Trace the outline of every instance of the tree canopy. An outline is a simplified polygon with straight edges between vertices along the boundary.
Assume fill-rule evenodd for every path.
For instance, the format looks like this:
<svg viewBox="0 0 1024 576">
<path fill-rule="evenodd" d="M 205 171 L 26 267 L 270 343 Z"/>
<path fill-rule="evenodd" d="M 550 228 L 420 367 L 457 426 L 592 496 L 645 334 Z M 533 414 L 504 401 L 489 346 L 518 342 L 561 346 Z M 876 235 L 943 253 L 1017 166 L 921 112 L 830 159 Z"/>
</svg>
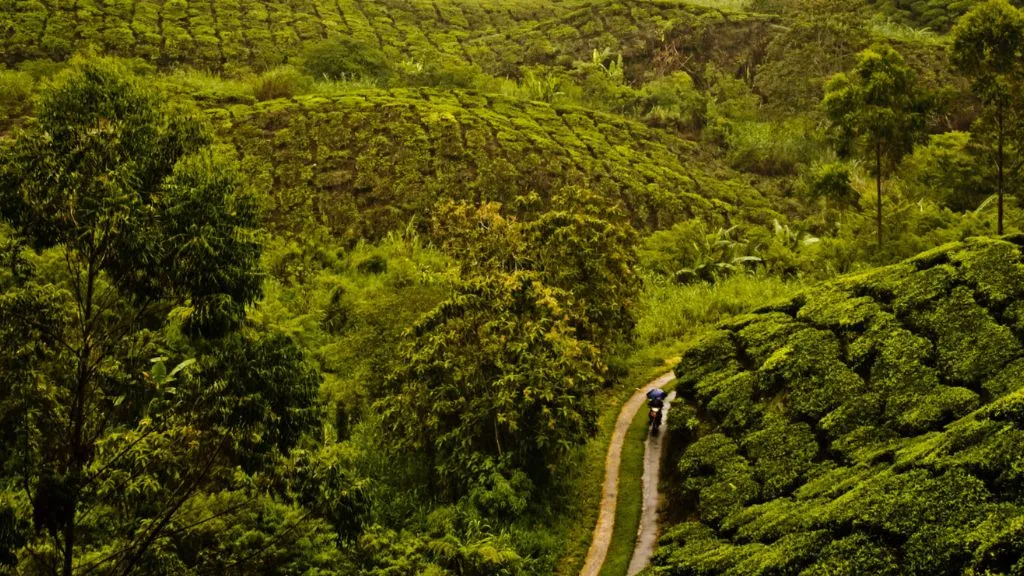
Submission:
<svg viewBox="0 0 1024 576">
<path fill-rule="evenodd" d="M 857 152 L 872 162 L 877 187 L 876 218 L 878 245 L 882 245 L 882 182 L 884 171 L 893 167 L 913 148 L 924 126 L 924 101 L 915 84 L 915 73 L 896 50 L 886 45 L 878 45 L 860 52 L 855 67 L 849 74 L 841 73 L 828 80 L 823 104 L 839 144 L 839 151 L 847 154 Z"/>
<path fill-rule="evenodd" d="M 989 109 L 988 117 L 979 118 L 979 134 L 992 137 L 986 142 L 997 168 L 997 184 L 998 200 L 997 233 L 1004 233 L 1004 195 L 1008 155 L 1012 158 L 1018 156 L 1016 141 L 1007 137 L 1020 132 L 1019 95 L 1024 82 L 1024 55 L 1021 47 L 1024 42 L 1024 15 L 1005 0 L 990 0 L 973 8 L 959 20 L 952 32 L 951 60 L 960 71 L 971 78 L 973 91 Z M 1019 170 L 1020 162 L 1011 162 L 1011 169 Z"/>
<path fill-rule="evenodd" d="M 240 334 L 246 308 L 261 294 L 260 246 L 255 239 L 257 213 L 253 199 L 242 192 L 232 167 L 208 151 L 209 137 L 198 117 L 168 106 L 119 65 L 103 61 L 77 62 L 42 94 L 37 120 L 26 125 L 2 151 L 0 181 L 2 215 L 19 244 L 11 244 L 13 258 L 28 245 L 37 251 L 39 266 L 8 278 L 2 301 L 4 429 L 3 469 L 30 501 L 32 526 L 13 531 L 26 541 L 26 563 L 67 576 L 90 568 L 112 573 L 150 572 L 165 561 L 190 562 L 174 553 L 167 534 L 184 537 L 196 515 L 191 502 L 237 483 L 227 480 L 234 462 L 245 464 L 273 449 L 286 453 L 309 427 L 318 380 L 288 337 L 255 338 Z M 183 361 L 168 372 L 164 353 Z M 113 511 L 98 522 L 92 513 L 97 508 Z M 212 518 L 225 514 L 213 505 Z"/>
</svg>

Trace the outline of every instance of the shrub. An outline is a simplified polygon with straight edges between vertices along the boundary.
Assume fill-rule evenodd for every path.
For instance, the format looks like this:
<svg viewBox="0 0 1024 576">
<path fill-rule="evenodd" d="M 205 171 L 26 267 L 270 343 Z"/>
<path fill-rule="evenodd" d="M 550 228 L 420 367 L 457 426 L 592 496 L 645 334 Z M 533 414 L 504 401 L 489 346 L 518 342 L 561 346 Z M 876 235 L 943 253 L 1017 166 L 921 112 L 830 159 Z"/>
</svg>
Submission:
<svg viewBox="0 0 1024 576">
<path fill-rule="evenodd" d="M 859 207 L 859 194 L 852 184 L 850 170 L 847 165 L 837 162 L 812 164 L 809 170 L 804 174 L 801 184 L 804 192 L 807 197 L 815 201 L 822 200 L 829 205 L 839 209 L 854 207 Z"/>
<path fill-rule="evenodd" d="M 736 349 L 730 333 L 725 331 L 716 331 L 705 336 L 690 346 L 675 369 L 675 374 L 678 379 L 681 391 L 695 384 L 707 376 L 721 369 L 727 368 L 731 359 L 736 356 Z"/>
<path fill-rule="evenodd" d="M 388 260 L 383 256 L 378 254 L 374 254 L 356 264 L 356 268 L 360 273 L 370 275 L 378 275 L 386 273 L 388 270 Z"/>
<path fill-rule="evenodd" d="M 293 67 L 289 66 L 282 66 L 263 73 L 254 80 L 252 85 L 253 93 L 257 100 L 264 101 L 282 98 L 289 98 L 306 93 L 312 86 L 312 79 Z"/>
<path fill-rule="evenodd" d="M 648 123 L 658 126 L 666 126 L 685 131 L 696 131 L 701 129 L 705 123 L 707 103 L 704 96 L 697 90 L 691 77 L 684 72 L 676 72 L 653 81 L 644 86 L 641 91 L 644 107 L 643 117 Z"/>
<path fill-rule="evenodd" d="M 862 574 L 871 574 L 877 576 L 895 576 L 900 574 L 898 560 L 890 549 L 870 535 L 859 533 L 831 542 L 823 549 L 815 562 L 801 574 L 805 576 L 858 576 Z"/>
<path fill-rule="evenodd" d="M 969 386 L 978 386 L 1008 363 L 1022 354 L 1021 345 L 1008 328 L 997 323 L 985 308 L 979 305 L 968 288 L 960 286 L 954 289 L 950 297 L 939 301 L 934 310 L 917 312 L 910 316 L 911 322 L 936 337 L 936 346 L 938 365 L 949 380 Z"/>
<path fill-rule="evenodd" d="M 750 434 L 743 439 L 743 445 L 754 467 L 754 477 L 762 486 L 762 498 L 775 498 L 780 496 L 796 482 L 811 466 L 812 459 L 817 455 L 819 448 L 812 430 L 806 423 L 787 424 L 783 421 L 777 421 L 766 428 Z"/>
<path fill-rule="evenodd" d="M 391 76 L 392 70 L 388 57 L 377 47 L 351 39 L 343 38 L 336 38 L 309 45 L 302 54 L 302 69 L 314 78 L 332 81 L 343 80 L 387 79 Z"/>
<path fill-rule="evenodd" d="M 944 206 L 957 211 L 973 210 L 987 197 L 995 193 L 990 167 L 971 148 L 971 134 L 954 131 L 931 136 L 927 144 L 918 147 L 904 161 L 900 171 L 908 192 L 915 198 L 930 198 Z"/>
<path fill-rule="evenodd" d="M 1021 287 L 1021 248 L 1006 240 L 976 239 L 935 249 L 902 264 L 844 278 L 727 322 L 684 352 L 676 372 L 701 421 L 693 428 L 699 439 L 687 446 L 676 466 L 681 476 L 678 509 L 696 511 L 698 519 L 669 530 L 655 559 L 654 573 L 723 576 L 727 574 L 877 574 L 900 575 L 1017 574 L 1023 567 L 1020 495 L 1024 493 L 1024 468 L 1018 447 L 1024 437 L 1024 391 L 1019 384 L 1023 350 L 1016 327 Z"/>
<path fill-rule="evenodd" d="M 328 304 L 325 308 L 320 323 L 321 328 L 328 334 L 336 335 L 342 332 L 349 322 L 352 314 L 352 305 L 346 298 L 346 289 L 342 286 L 338 286 L 331 292 L 331 296 Z"/>
<path fill-rule="evenodd" d="M 34 84 L 32 76 L 26 72 L 6 70 L 0 70 L 0 120 L 16 118 L 28 113 L 31 109 Z"/>
<path fill-rule="evenodd" d="M 817 148 L 815 137 L 807 127 L 795 122 L 780 123 L 743 121 L 732 123 L 732 129 L 726 137 L 727 159 L 730 165 L 737 169 L 770 176 L 795 174 L 799 166 L 808 162 Z"/>
<path fill-rule="evenodd" d="M 721 434 L 713 434 L 702 438 L 688 448 L 679 462 L 678 469 L 684 479 L 684 494 L 697 500 L 702 520 L 709 523 L 717 523 L 757 498 L 761 488 L 754 479 L 753 470 L 747 460 L 739 454 L 739 448 L 734 441 Z"/>
</svg>

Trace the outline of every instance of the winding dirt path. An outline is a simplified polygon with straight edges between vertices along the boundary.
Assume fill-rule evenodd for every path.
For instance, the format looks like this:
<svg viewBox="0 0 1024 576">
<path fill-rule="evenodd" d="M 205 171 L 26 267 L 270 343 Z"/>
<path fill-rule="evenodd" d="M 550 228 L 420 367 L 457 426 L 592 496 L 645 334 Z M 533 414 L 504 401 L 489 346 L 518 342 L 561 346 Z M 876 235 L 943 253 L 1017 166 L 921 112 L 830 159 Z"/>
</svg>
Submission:
<svg viewBox="0 0 1024 576">
<path fill-rule="evenodd" d="M 597 524 L 594 530 L 591 545 L 579 576 L 598 576 L 607 554 L 613 533 L 616 509 L 621 453 L 626 434 L 631 423 L 638 410 L 646 403 L 645 395 L 648 390 L 666 385 L 674 379 L 674 374 L 670 372 L 647 384 L 633 395 L 623 406 L 615 423 L 605 462 L 605 472 L 600 509 Z M 657 486 L 655 480 L 655 491 Z"/>
<path fill-rule="evenodd" d="M 634 576 L 647 567 L 655 549 L 658 533 L 657 510 L 659 502 L 659 486 L 660 468 L 667 430 L 670 403 L 675 399 L 676 394 L 672 391 L 666 400 L 663 411 L 662 431 L 656 435 L 649 435 L 646 442 L 644 468 L 642 480 L 643 492 L 642 513 L 636 543 L 628 569 L 627 576 Z"/>
</svg>

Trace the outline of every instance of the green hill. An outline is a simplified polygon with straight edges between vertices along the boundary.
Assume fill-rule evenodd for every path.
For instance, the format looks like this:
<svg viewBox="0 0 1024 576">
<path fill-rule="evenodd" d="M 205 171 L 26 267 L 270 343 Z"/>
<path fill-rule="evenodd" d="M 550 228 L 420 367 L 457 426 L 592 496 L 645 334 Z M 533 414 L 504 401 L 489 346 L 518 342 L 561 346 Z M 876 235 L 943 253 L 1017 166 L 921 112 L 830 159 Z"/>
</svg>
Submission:
<svg viewBox="0 0 1024 576">
<path fill-rule="evenodd" d="M 248 574 L 522 576 L 578 573 L 600 511 L 604 456 L 623 398 L 681 354 L 679 391 L 688 404 L 673 415 L 661 547 L 649 574 L 683 576 L 926 574 L 1024 576 L 1024 415 L 1024 235 L 962 241 L 892 265 L 926 249 L 1001 229 L 1019 234 L 1024 214 L 1014 193 L 996 210 L 993 145 L 1004 142 L 1012 184 L 1024 173 L 1024 116 L 1013 110 L 1006 142 L 993 136 L 992 108 L 950 57 L 949 25 L 973 0 L 0 0 L 0 335 L 0 574 Z M 890 103 L 855 97 L 844 115 L 823 103 L 826 82 L 840 72 L 882 86 L 896 72 L 911 85 Z M 868 140 L 869 120 L 908 118 L 899 147 Z M 636 527 L 620 521 L 611 550 L 629 550 Z M 602 574 L 622 576 L 629 558 L 614 557 Z M 881 41 L 902 54 L 866 49 Z M 1024 73 L 1006 80 L 1024 92 Z"/>
<path fill-rule="evenodd" d="M 659 69 L 679 69 L 683 63 L 699 73 L 704 62 L 723 51 L 753 53 L 768 37 L 762 19 L 695 6 L 676 0 L 585 3 L 577 0 L 519 0 L 497 3 L 478 0 L 443 0 L 432 2 L 409 0 L 314 0 L 247 2 L 236 0 L 150 2 L 141 0 L 63 2 L 58 0 L 0 1 L 2 62 L 12 66 L 29 59 L 47 58 L 61 62 L 88 45 L 106 54 L 141 58 L 165 68 L 182 65 L 229 73 L 270 68 L 302 54 L 304 46 L 321 41 L 341 39 L 385 53 L 389 59 L 440 60 L 473 64 L 490 73 L 518 75 L 521 64 L 571 65 L 576 58 L 589 59 L 592 49 L 622 52 L 637 74 L 657 55 Z M 697 61 L 685 61 L 696 54 Z"/>
<path fill-rule="evenodd" d="M 891 0 L 869 0 L 869 5 L 888 17 L 907 22 L 915 26 L 942 31 L 948 30 L 955 24 L 956 20 L 973 6 L 980 3 L 975 0 L 913 0 L 909 1 Z M 1020 2 L 1014 1 L 1013 4 L 1020 6 Z"/>
<path fill-rule="evenodd" d="M 404 226 L 412 216 L 429 219 L 431 209 L 439 200 L 499 201 L 511 209 L 535 213 L 552 195 L 565 186 L 588 186 L 622 208 L 641 229 L 662 228 L 692 216 L 722 225 L 736 217 L 767 218 L 768 201 L 737 174 L 704 157 L 695 143 L 614 115 L 473 93 L 421 90 L 371 91 L 336 97 L 304 97 L 211 111 L 223 140 L 237 148 L 246 178 L 273 207 L 268 212 L 277 230 L 301 231 L 312 210 L 321 224 L 341 238 L 377 237 L 394 228 Z M 535 192 L 540 205 L 510 208 Z"/>
<path fill-rule="evenodd" d="M 528 23 L 502 33 L 481 35 L 468 41 L 474 52 L 486 46 L 496 59 L 487 59 L 486 54 L 473 59 L 486 70 L 503 74 L 515 74 L 520 66 L 537 64 L 570 66 L 577 60 L 590 60 L 593 50 L 622 54 L 627 76 L 636 83 L 680 69 L 700 77 L 707 62 L 712 62 L 731 73 L 756 66 L 765 46 L 781 29 L 773 25 L 772 16 L 719 10 L 678 0 L 634 0 L 612 1 L 603 0 L 537 23 Z"/>
<path fill-rule="evenodd" d="M 31 58 L 65 59 L 89 43 L 107 54 L 141 57 L 164 66 L 187 64 L 214 70 L 262 69 L 281 63 L 298 53 L 304 43 L 342 37 L 379 48 L 391 56 L 439 53 L 456 58 L 469 58 L 463 44 L 472 36 L 551 17 L 578 3 L 564 0 L 514 0 L 498 3 L 476 0 L 442 0 L 431 2 L 412 0 L 301 0 L 293 1 L 271 0 L 256 2 L 240 0 L 171 0 L 164 2 L 141 0 L 91 1 L 32 0 L 25 1 L 6 0 L 0 3 L 0 14 L 7 15 L 0 24 L 4 61 L 9 65 Z"/>
<path fill-rule="evenodd" d="M 1019 236 L 1006 240 L 976 239 L 935 249 L 901 264 L 837 280 L 760 311 L 725 323 L 685 354 L 677 369 L 681 391 L 694 405 L 702 420 L 677 464 L 676 509 L 688 519 L 665 533 L 654 574 L 688 575 L 805 574 L 1019 574 L 1024 567 L 1024 479 L 1020 447 L 1024 437 L 1024 267 Z"/>
</svg>

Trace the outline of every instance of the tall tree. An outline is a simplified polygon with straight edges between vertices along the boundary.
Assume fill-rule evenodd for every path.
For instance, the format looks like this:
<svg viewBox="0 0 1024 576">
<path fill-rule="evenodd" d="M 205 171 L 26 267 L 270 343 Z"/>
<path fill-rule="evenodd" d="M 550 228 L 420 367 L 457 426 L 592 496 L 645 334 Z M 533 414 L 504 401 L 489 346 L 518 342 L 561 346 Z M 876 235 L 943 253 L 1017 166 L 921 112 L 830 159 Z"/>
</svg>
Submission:
<svg viewBox="0 0 1024 576">
<path fill-rule="evenodd" d="M 533 271 L 507 274 L 495 273 L 465 282 L 454 295 L 417 324 L 404 367 L 389 378 L 387 395 L 377 405 L 384 419 L 396 431 L 395 448 L 404 453 L 414 451 L 428 455 L 449 494 L 458 497 L 474 486 L 480 477 L 495 471 L 508 477 L 525 472 L 534 482 L 542 482 L 565 450 L 582 442 L 596 431 L 596 411 L 592 395 L 601 383 L 603 366 L 595 346 L 578 338 L 563 303 L 569 301 L 568 293 L 544 285 Z"/>
<path fill-rule="evenodd" d="M 860 153 L 872 162 L 877 194 L 876 217 L 878 246 L 883 244 L 882 205 L 882 183 L 885 170 L 894 167 L 904 155 L 910 152 L 923 131 L 925 119 L 925 102 L 918 90 L 914 72 L 904 61 L 899 53 L 888 45 L 876 45 L 859 53 L 855 67 L 851 72 L 837 74 L 828 81 L 823 104 L 836 136 L 840 154 Z"/>
<path fill-rule="evenodd" d="M 0 289 L 0 332 L 5 344 L 0 353 L 0 437 L 14 436 L 16 442 L 0 449 L 0 473 L 14 479 L 31 498 L 35 534 L 28 553 L 46 572 L 68 576 L 81 571 L 126 574 L 139 570 L 194 495 L 226 470 L 254 465 L 267 450 L 290 447 L 307 424 L 318 380 L 291 342 L 238 335 L 247 305 L 260 296 L 259 246 L 255 239 L 256 211 L 253 199 L 240 191 L 234 172 L 204 149 L 210 141 L 197 117 L 167 106 L 123 68 L 105 61 L 78 62 L 42 94 L 37 118 L 0 151 L 0 215 L 18 237 L 41 253 L 39 275 L 13 274 Z M 201 362 L 170 371 L 149 359 L 170 348 L 201 357 Z M 186 336 L 184 344 L 167 343 L 162 335 L 170 327 Z M 234 435 L 241 430 L 254 440 Z"/>
<path fill-rule="evenodd" d="M 464 203 L 441 204 L 435 212 L 433 225 L 440 244 L 462 262 L 465 276 L 486 273 L 507 273 L 526 270 L 535 271 L 544 284 L 564 291 L 572 297 L 566 305 L 582 323 L 576 325 L 578 338 L 593 342 L 607 356 L 632 341 L 636 320 L 635 315 L 641 284 L 636 272 L 638 235 L 621 211 L 607 204 L 607 200 L 585 188 L 568 187 L 553 195 L 551 208 L 535 219 L 522 221 L 512 216 L 502 216 L 500 204 L 488 203 L 477 206 Z"/>
<path fill-rule="evenodd" d="M 998 213 L 997 234 L 1004 234 L 1004 196 L 1008 150 L 1007 137 L 1021 121 L 1020 115 L 1016 110 L 1020 92 L 1024 84 L 1024 14 L 1006 0 L 990 0 L 973 8 L 958 21 L 952 32 L 951 60 L 958 70 L 972 79 L 972 91 L 986 106 L 995 142 L 990 148 L 995 160 L 997 171 Z"/>
</svg>

